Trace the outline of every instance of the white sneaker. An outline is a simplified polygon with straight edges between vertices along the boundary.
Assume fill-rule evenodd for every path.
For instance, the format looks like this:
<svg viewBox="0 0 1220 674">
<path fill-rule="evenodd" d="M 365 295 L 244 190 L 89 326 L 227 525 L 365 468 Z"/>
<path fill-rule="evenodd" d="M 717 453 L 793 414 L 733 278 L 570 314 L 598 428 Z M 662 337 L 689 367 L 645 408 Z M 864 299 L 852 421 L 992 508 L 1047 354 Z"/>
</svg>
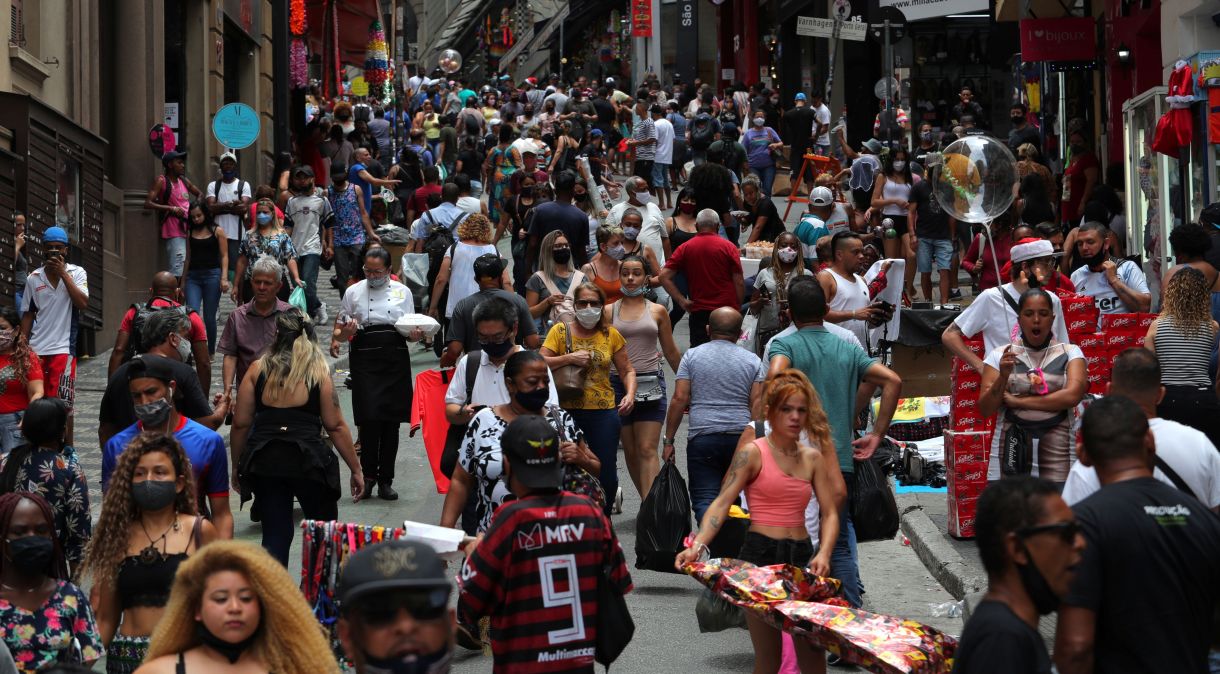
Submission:
<svg viewBox="0 0 1220 674">
<path fill-rule="evenodd" d="M 315 319 L 315 325 L 327 325 L 329 317 L 325 304 L 320 304 L 316 312 Z"/>
<path fill-rule="evenodd" d="M 624 495 L 623 489 L 620 485 L 616 491 L 612 512 L 614 514 L 622 514 L 622 506 Z"/>
</svg>

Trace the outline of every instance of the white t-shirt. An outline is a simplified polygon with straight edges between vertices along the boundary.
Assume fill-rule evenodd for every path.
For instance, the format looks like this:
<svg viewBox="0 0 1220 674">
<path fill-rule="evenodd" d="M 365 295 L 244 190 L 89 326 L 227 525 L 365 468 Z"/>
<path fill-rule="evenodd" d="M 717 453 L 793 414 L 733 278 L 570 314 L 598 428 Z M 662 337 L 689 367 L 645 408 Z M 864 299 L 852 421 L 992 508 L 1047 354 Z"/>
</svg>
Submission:
<svg viewBox="0 0 1220 674">
<path fill-rule="evenodd" d="M 330 200 L 316 192 L 313 194 L 295 195 L 286 202 L 284 212 L 285 218 L 292 222 L 291 237 L 298 256 L 322 253 L 322 238 L 324 223 L 334 218 Z"/>
<path fill-rule="evenodd" d="M 642 228 L 637 240 L 652 250 L 659 264 L 666 264 L 662 239 L 668 238 L 668 231 L 665 224 L 665 217 L 658 206 L 653 202 L 643 206 L 636 206 L 623 201 L 610 208 L 607 217 L 607 225 L 619 228 L 622 215 L 627 208 L 631 207 L 641 212 L 643 219 Z M 658 273 L 658 269 L 653 272 Z"/>
<path fill-rule="evenodd" d="M 824 224 L 831 237 L 840 231 L 844 231 L 850 229 L 850 224 L 845 205 L 836 201 L 831 211 Z"/>
<path fill-rule="evenodd" d="M 479 373 L 476 377 L 471 397 L 472 404 L 491 406 L 509 403 L 510 399 L 504 380 L 503 365 L 497 366 L 491 363 L 486 352 L 480 351 Z M 452 374 L 445 398 L 446 404 L 466 405 L 466 370 L 469 354 L 464 354 L 458 361 Z M 548 404 L 554 406 L 559 406 L 557 391 L 552 378 L 549 385 L 550 394 Z M 519 346 L 515 346 L 513 352 L 524 350 Z"/>
<path fill-rule="evenodd" d="M 29 339 L 30 351 L 39 356 L 70 354 L 70 336 L 73 305 L 65 283 L 61 278 L 55 287 L 47 280 L 43 267 L 39 267 L 28 275 L 21 310 L 25 313 L 36 307 L 37 311 Z M 87 298 L 89 294 L 87 274 L 82 267 L 66 262 L 64 271 Z"/>
<path fill-rule="evenodd" d="M 836 288 L 834 296 L 828 303 L 829 309 L 837 311 L 852 311 L 870 306 L 871 302 L 868 290 L 868 284 L 858 274 L 853 274 L 851 278 L 845 278 L 832 269 L 826 269 L 833 277 L 836 283 Z M 868 323 L 863 320 L 844 320 L 841 326 L 852 332 L 863 343 L 868 343 Z"/>
<path fill-rule="evenodd" d="M 472 196 L 462 196 L 464 197 L 459 197 L 456 204 L 458 208 L 473 215 L 482 214 L 482 203 L 480 199 Z"/>
<path fill-rule="evenodd" d="M 830 131 L 831 113 L 828 107 L 824 104 L 814 107 L 815 115 L 815 122 L 814 127 L 810 132 L 816 132 L 818 125 L 825 124 L 827 131 L 817 138 L 816 143 L 822 145 L 830 145 Z"/>
<path fill-rule="evenodd" d="M 864 350 L 864 346 L 853 332 L 836 324 L 828 322 L 823 322 L 822 326 L 831 334 L 851 344 L 854 344 Z M 797 333 L 798 329 L 794 323 L 790 325 L 775 335 L 768 341 L 764 350 L 764 354 L 770 354 L 771 346 L 775 340 Z"/>
<path fill-rule="evenodd" d="M 664 118 L 654 120 L 656 132 L 656 149 L 654 163 L 668 165 L 672 163 L 673 153 L 673 143 L 675 135 L 673 127 L 671 122 Z"/>
<path fill-rule="evenodd" d="M 378 289 L 369 288 L 366 280 L 362 280 L 347 288 L 341 302 L 341 315 L 356 318 L 361 326 L 378 325 L 394 325 L 402 316 L 414 312 L 414 299 L 409 289 L 404 285 L 391 279 L 385 287 Z"/>
<path fill-rule="evenodd" d="M 989 288 L 983 291 L 954 321 L 965 336 L 972 336 L 981 332 L 984 340 L 984 352 L 988 354 L 998 347 L 1013 343 L 1013 331 L 1018 330 L 1017 314 L 1000 294 L 1001 288 Z M 1052 336 L 1056 340 L 1065 344 L 1070 342 L 1059 298 L 1054 293 L 1050 293 L 1054 318 Z M 1002 289 L 1016 302 L 1020 296 L 1009 282 L 1003 285 Z"/>
<path fill-rule="evenodd" d="M 445 252 L 445 258 L 452 256 L 448 286 L 449 290 L 445 312 L 446 318 L 451 318 L 455 306 L 463 299 L 475 293 L 479 290 L 474 274 L 473 263 L 479 257 L 485 254 L 498 254 L 496 246 L 490 244 L 480 245 L 474 245 L 458 242 L 455 246 Z"/>
<path fill-rule="evenodd" d="M 1220 453 L 1202 432 L 1174 421 L 1158 418 L 1153 418 L 1148 421 L 1156 442 L 1156 454 L 1177 473 L 1200 501 L 1210 508 L 1220 507 Z M 1062 496 L 1069 506 L 1076 504 L 1101 488 L 1095 469 L 1077 462 L 1072 467 L 1063 489 Z M 1177 487 L 1159 468 L 1154 468 L 1154 477 L 1165 483 Z"/>
<path fill-rule="evenodd" d="M 1138 309 L 1126 305 L 1112 288 L 1104 272 L 1093 272 L 1086 266 L 1078 269 L 1071 274 L 1071 280 L 1076 289 L 1077 293 L 1094 297 L 1101 314 L 1134 313 Z M 1116 275 L 1128 288 L 1139 293 L 1148 293 L 1149 291 L 1144 272 L 1133 262 L 1125 260 L 1118 264 Z"/>
<path fill-rule="evenodd" d="M 220 180 L 211 182 L 208 186 L 207 197 L 214 197 L 219 205 L 239 200 L 241 198 L 253 198 L 250 184 L 246 181 L 236 178 L 230 184 Z M 214 217 L 214 223 L 225 232 L 227 238 L 231 240 L 239 240 L 241 236 L 241 217 L 233 214 L 219 214 Z"/>
</svg>

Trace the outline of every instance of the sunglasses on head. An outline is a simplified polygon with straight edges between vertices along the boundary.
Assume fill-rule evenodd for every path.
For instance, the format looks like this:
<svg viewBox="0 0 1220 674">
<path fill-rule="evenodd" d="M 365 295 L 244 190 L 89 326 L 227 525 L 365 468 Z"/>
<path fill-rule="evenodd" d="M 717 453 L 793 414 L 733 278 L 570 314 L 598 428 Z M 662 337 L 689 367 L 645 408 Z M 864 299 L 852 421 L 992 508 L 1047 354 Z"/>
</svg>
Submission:
<svg viewBox="0 0 1220 674">
<path fill-rule="evenodd" d="M 1076 537 L 1081 531 L 1080 525 L 1076 520 L 1071 520 L 1049 524 L 1021 528 L 1014 531 L 1018 536 L 1023 539 L 1036 535 L 1044 533 L 1055 533 L 1065 543 L 1070 544 L 1074 542 Z"/>
<path fill-rule="evenodd" d="M 435 620 L 444 616 L 448 606 L 449 588 L 435 588 L 425 590 L 403 590 L 375 595 L 360 600 L 355 610 L 361 617 L 364 623 L 371 627 L 384 627 L 397 619 L 400 610 L 405 610 L 416 620 Z"/>
</svg>

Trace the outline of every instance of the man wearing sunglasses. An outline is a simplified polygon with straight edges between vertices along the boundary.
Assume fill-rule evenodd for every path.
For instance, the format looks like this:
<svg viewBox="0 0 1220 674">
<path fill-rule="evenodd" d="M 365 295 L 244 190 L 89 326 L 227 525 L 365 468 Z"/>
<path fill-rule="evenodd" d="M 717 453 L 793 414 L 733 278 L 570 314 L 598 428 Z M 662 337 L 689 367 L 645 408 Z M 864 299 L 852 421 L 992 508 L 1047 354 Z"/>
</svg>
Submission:
<svg viewBox="0 0 1220 674">
<path fill-rule="evenodd" d="M 429 545 L 411 541 L 389 541 L 364 548 L 352 557 L 345 566 L 340 585 L 340 614 L 338 632 L 344 649 L 359 674 L 442 674 L 449 671 L 454 639 L 455 611 L 447 606 L 453 586 L 445 572 L 445 565 Z"/>
<path fill-rule="evenodd" d="M 1049 674 L 1052 670 L 1051 660 L 1038 630 L 1039 617 L 1055 610 L 1068 590 L 1085 544 L 1072 512 L 1051 482 L 1030 476 L 1014 476 L 989 485 L 978 500 L 975 527 L 979 554 L 988 575 L 988 591 L 966 624 L 956 654 L 955 674 Z"/>
<path fill-rule="evenodd" d="M 1148 674 L 1208 671 L 1208 651 L 1214 635 L 1213 618 L 1220 592 L 1220 519 L 1198 500 L 1152 476 L 1157 442 L 1138 403 L 1122 396 L 1110 395 L 1090 405 L 1083 416 L 1077 452 L 1081 463 L 1095 467 L 1102 488 L 1074 507 L 1088 545 L 1070 590 L 1060 608 L 1054 649 L 1056 664 L 1062 674 L 1089 672 L 1138 672 Z"/>
</svg>

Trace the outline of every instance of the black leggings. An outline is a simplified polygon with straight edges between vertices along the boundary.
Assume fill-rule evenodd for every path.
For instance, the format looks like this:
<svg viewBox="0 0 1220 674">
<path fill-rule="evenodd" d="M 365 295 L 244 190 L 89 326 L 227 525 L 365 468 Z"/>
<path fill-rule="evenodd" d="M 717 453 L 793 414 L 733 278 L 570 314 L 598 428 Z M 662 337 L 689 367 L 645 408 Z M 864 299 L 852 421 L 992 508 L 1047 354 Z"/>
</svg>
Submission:
<svg viewBox="0 0 1220 674">
<path fill-rule="evenodd" d="M 400 422 L 369 422 L 359 426 L 359 440 L 361 445 L 360 460 L 366 486 L 374 483 L 391 484 L 394 478 L 394 471 L 399 442 Z"/>
<path fill-rule="evenodd" d="M 333 493 L 315 480 L 299 478 L 256 477 L 253 489 L 261 510 L 262 532 L 262 545 L 271 555 L 287 567 L 296 528 L 293 515 L 294 499 L 300 503 L 303 515 L 307 519 L 330 521 L 338 518 L 337 502 L 333 497 Z"/>
</svg>

